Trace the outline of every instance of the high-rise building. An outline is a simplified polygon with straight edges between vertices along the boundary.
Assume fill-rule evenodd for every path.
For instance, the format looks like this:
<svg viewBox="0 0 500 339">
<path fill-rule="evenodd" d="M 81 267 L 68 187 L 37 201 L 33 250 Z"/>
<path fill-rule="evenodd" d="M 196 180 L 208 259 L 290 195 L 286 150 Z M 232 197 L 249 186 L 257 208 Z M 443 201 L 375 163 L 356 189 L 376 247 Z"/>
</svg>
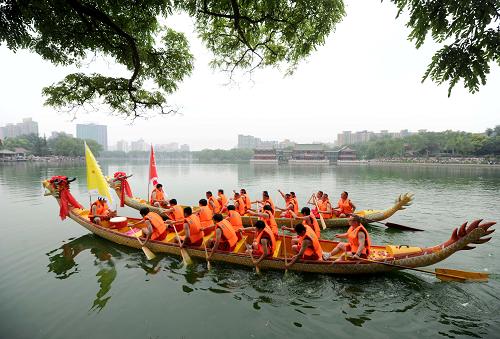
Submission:
<svg viewBox="0 0 500 339">
<path fill-rule="evenodd" d="M 116 145 L 116 149 L 117 151 L 128 152 L 129 148 L 128 142 L 125 140 L 119 140 Z"/>
<path fill-rule="evenodd" d="M 132 141 L 130 144 L 130 150 L 133 151 L 147 151 L 149 150 L 148 146 L 149 147 L 143 139 L 140 139 L 136 141 Z"/>
<path fill-rule="evenodd" d="M 76 124 L 76 134 L 77 138 L 84 139 L 90 139 L 95 141 L 103 147 L 103 151 L 108 149 L 107 134 L 107 126 L 103 125 L 99 125 L 91 123 L 92 124 Z"/>
<path fill-rule="evenodd" d="M 249 135 L 238 135 L 238 146 L 236 146 L 240 149 L 254 149 L 258 147 L 263 148 L 277 148 L 278 146 L 278 141 L 264 141 L 259 138 Z"/>
<path fill-rule="evenodd" d="M 8 124 L 4 127 L 0 127 L 0 139 L 19 137 L 17 136 L 33 134 L 38 135 L 38 123 L 32 120 L 32 118 L 24 118 L 21 123 L 13 124 Z"/>
<path fill-rule="evenodd" d="M 188 144 L 182 144 L 181 146 L 180 144 L 179 151 L 184 152 L 189 152 L 190 150 L 190 148 Z"/>
</svg>

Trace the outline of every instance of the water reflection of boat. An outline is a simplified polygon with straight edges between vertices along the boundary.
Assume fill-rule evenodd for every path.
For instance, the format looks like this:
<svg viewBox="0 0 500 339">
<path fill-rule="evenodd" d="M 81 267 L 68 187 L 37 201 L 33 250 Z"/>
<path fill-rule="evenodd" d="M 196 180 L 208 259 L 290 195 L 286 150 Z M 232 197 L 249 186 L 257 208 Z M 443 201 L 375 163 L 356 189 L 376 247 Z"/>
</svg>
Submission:
<svg viewBox="0 0 500 339">
<path fill-rule="evenodd" d="M 486 236 L 494 231 L 489 229 L 496 222 L 489 222 L 481 223 L 481 219 L 468 224 L 464 223 L 461 227 L 454 230 L 450 239 L 436 246 L 428 247 L 396 246 L 371 246 L 370 260 L 372 260 L 410 267 L 419 267 L 432 265 L 445 259 L 457 251 L 473 249 L 472 244 L 481 244 L 491 240 Z M 301 261 L 292 266 L 292 270 L 317 273 L 338 274 L 364 274 L 385 272 L 399 269 L 395 267 L 372 262 L 352 260 L 344 260 L 335 265 L 322 261 Z M 129 227 L 124 227 L 120 229 L 112 229 L 106 221 L 99 225 L 91 223 L 88 217 L 89 210 L 76 208 L 69 208 L 69 217 L 93 233 L 103 238 L 119 244 L 135 248 L 142 248 L 133 234 L 127 234 Z M 240 240 L 233 252 L 226 252 L 218 251 L 213 255 L 212 260 L 253 267 L 254 265 L 251 259 L 245 252 L 245 242 L 253 242 L 253 233 L 247 232 L 244 237 Z M 285 271 L 286 253 L 291 254 L 291 237 L 287 236 L 278 240 L 272 257 L 264 260 L 259 265 L 259 267 Z M 148 241 L 148 246 L 152 251 L 180 255 L 180 249 L 178 243 L 175 239 L 175 233 L 171 233 L 162 241 Z M 187 249 L 191 256 L 205 259 L 205 252 L 203 247 L 191 247 Z M 326 240 L 320 240 L 323 251 L 331 251 L 337 242 Z M 47 180 L 42 184 L 60 201 L 54 186 Z M 134 218 L 128 218 L 129 225 L 138 221 Z M 140 223 L 135 227 L 141 227 Z"/>
<path fill-rule="evenodd" d="M 390 207 L 384 210 L 373 210 L 371 209 L 356 211 L 355 214 L 368 220 L 375 221 L 381 221 L 390 217 L 399 211 L 404 209 L 411 204 L 413 198 L 412 194 L 407 193 L 397 197 L 394 204 Z M 128 197 L 125 193 L 124 198 L 124 204 L 139 211 L 142 207 L 147 207 L 151 210 L 161 215 L 166 215 L 165 210 L 162 208 L 153 206 L 143 199 L 135 197 Z M 327 228 L 348 227 L 348 218 L 339 218 L 335 217 L 328 219 L 324 219 Z M 122 196 L 121 183 L 112 178 L 108 178 L 108 182 L 111 188 L 114 189 L 118 196 Z M 242 217 L 243 225 L 250 226 L 259 219 L 256 217 L 246 215 Z M 279 226 L 290 226 L 290 218 L 279 218 L 276 212 L 275 219 Z M 198 207 L 193 207 L 195 211 Z"/>
</svg>

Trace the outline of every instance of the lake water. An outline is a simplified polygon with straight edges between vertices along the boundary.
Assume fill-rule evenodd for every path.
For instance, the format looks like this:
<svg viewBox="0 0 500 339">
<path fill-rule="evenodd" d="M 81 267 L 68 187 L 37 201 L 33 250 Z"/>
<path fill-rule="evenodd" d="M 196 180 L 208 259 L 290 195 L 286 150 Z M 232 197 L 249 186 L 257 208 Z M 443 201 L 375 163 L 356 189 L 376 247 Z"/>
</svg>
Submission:
<svg viewBox="0 0 500 339">
<path fill-rule="evenodd" d="M 500 337 L 500 234 L 495 232 L 491 241 L 472 250 L 459 252 L 436 266 L 490 272 L 488 283 L 442 283 L 431 275 L 408 271 L 375 276 L 347 277 L 265 271 L 257 276 L 252 269 L 216 263 L 208 272 L 204 260 L 185 268 L 180 257 L 160 255 L 149 263 L 141 251 L 120 246 L 94 236 L 70 219 L 60 221 L 56 199 L 43 196 L 41 181 L 54 175 L 77 176 L 78 180 L 72 184 L 72 193 L 81 203 L 88 204 L 84 165 L 26 164 L 0 165 L 0 188 L 3 237 L 0 242 L 0 338 L 270 338 L 314 336 L 320 338 L 363 336 L 369 338 L 406 337 Z M 278 206 L 284 205 L 276 189 L 296 191 L 302 205 L 316 188 L 328 192 L 335 203 L 341 191 L 346 190 L 358 209 L 389 207 L 400 193 L 415 192 L 414 205 L 392 217 L 390 221 L 427 230 L 419 233 L 387 231 L 383 228 L 369 228 L 374 243 L 433 245 L 447 240 L 453 229 L 465 221 L 481 218 L 500 221 L 500 170 L 491 168 L 394 166 L 386 167 L 328 167 L 254 166 L 247 164 L 170 164 L 158 163 L 159 176 L 169 196 L 183 203 L 195 204 L 207 190 L 246 188 L 254 200 L 264 188 L 270 192 Z M 102 164 L 103 172 L 112 175 L 118 169 L 135 175 L 129 180 L 135 196 L 146 196 L 148 165 L 140 162 L 123 164 L 110 162 Z M 119 208 L 119 214 L 138 217 L 138 212 L 129 208 Z M 339 231 L 329 230 L 322 234 L 330 239 Z"/>
</svg>

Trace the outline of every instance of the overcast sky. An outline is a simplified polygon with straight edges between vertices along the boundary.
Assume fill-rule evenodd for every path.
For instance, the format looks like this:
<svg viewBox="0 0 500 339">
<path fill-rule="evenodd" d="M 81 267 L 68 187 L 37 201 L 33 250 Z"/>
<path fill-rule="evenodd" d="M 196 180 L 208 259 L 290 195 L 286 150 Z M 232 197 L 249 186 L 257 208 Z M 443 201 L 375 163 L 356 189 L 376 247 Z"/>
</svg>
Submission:
<svg viewBox="0 0 500 339">
<path fill-rule="evenodd" d="M 422 84 L 420 80 L 437 46 L 430 41 L 418 50 L 407 40 L 408 32 L 403 18 L 395 20 L 396 7 L 388 1 L 346 1 L 346 17 L 318 50 L 300 65 L 292 76 L 284 77 L 284 70 L 266 69 L 255 71 L 251 78 L 242 75 L 237 84 L 227 86 L 227 75 L 209 68 L 210 55 L 197 38 L 190 18 L 180 15 L 167 20 L 168 25 L 187 34 L 196 60 L 193 74 L 180 85 L 177 93 L 170 97 L 170 103 L 178 107 L 182 114 L 136 121 L 132 124 L 119 117 L 108 116 L 104 110 L 99 113 L 81 114 L 74 117 L 43 106 L 41 88 L 60 80 L 75 69 L 57 67 L 26 51 L 19 51 L 15 54 L 4 46 L 0 46 L 0 94 L 0 125 L 19 122 L 24 117 L 31 117 L 39 123 L 40 133 L 50 135 L 50 131 L 63 131 L 76 134 L 75 124 L 93 122 L 108 125 L 108 145 L 121 139 L 134 140 L 142 138 L 148 142 L 159 143 L 179 142 L 188 144 L 195 150 L 206 148 L 231 148 L 237 145 L 237 134 L 250 134 L 266 140 L 282 140 L 286 138 L 305 143 L 314 141 L 333 142 L 339 132 L 345 130 L 398 131 L 402 129 L 440 131 L 448 129 L 481 132 L 500 123 L 500 67 L 493 65 L 486 85 L 476 94 L 470 94 L 458 84 L 448 99 L 446 85 L 439 86 L 429 81 Z M 113 70 L 113 66 L 98 62 L 97 69 L 105 71 Z"/>
</svg>

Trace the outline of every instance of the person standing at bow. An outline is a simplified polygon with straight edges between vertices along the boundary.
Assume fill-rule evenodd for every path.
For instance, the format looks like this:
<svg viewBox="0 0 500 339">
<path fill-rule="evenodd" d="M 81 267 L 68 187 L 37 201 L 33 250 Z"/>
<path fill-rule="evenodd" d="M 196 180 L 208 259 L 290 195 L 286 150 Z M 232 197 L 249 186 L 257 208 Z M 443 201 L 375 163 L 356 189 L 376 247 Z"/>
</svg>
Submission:
<svg viewBox="0 0 500 339">
<path fill-rule="evenodd" d="M 150 203 L 152 206 L 159 207 L 167 207 L 168 205 L 168 201 L 166 200 L 166 196 L 163 190 L 163 187 L 159 182 L 153 190 L 150 197 Z"/>
</svg>

